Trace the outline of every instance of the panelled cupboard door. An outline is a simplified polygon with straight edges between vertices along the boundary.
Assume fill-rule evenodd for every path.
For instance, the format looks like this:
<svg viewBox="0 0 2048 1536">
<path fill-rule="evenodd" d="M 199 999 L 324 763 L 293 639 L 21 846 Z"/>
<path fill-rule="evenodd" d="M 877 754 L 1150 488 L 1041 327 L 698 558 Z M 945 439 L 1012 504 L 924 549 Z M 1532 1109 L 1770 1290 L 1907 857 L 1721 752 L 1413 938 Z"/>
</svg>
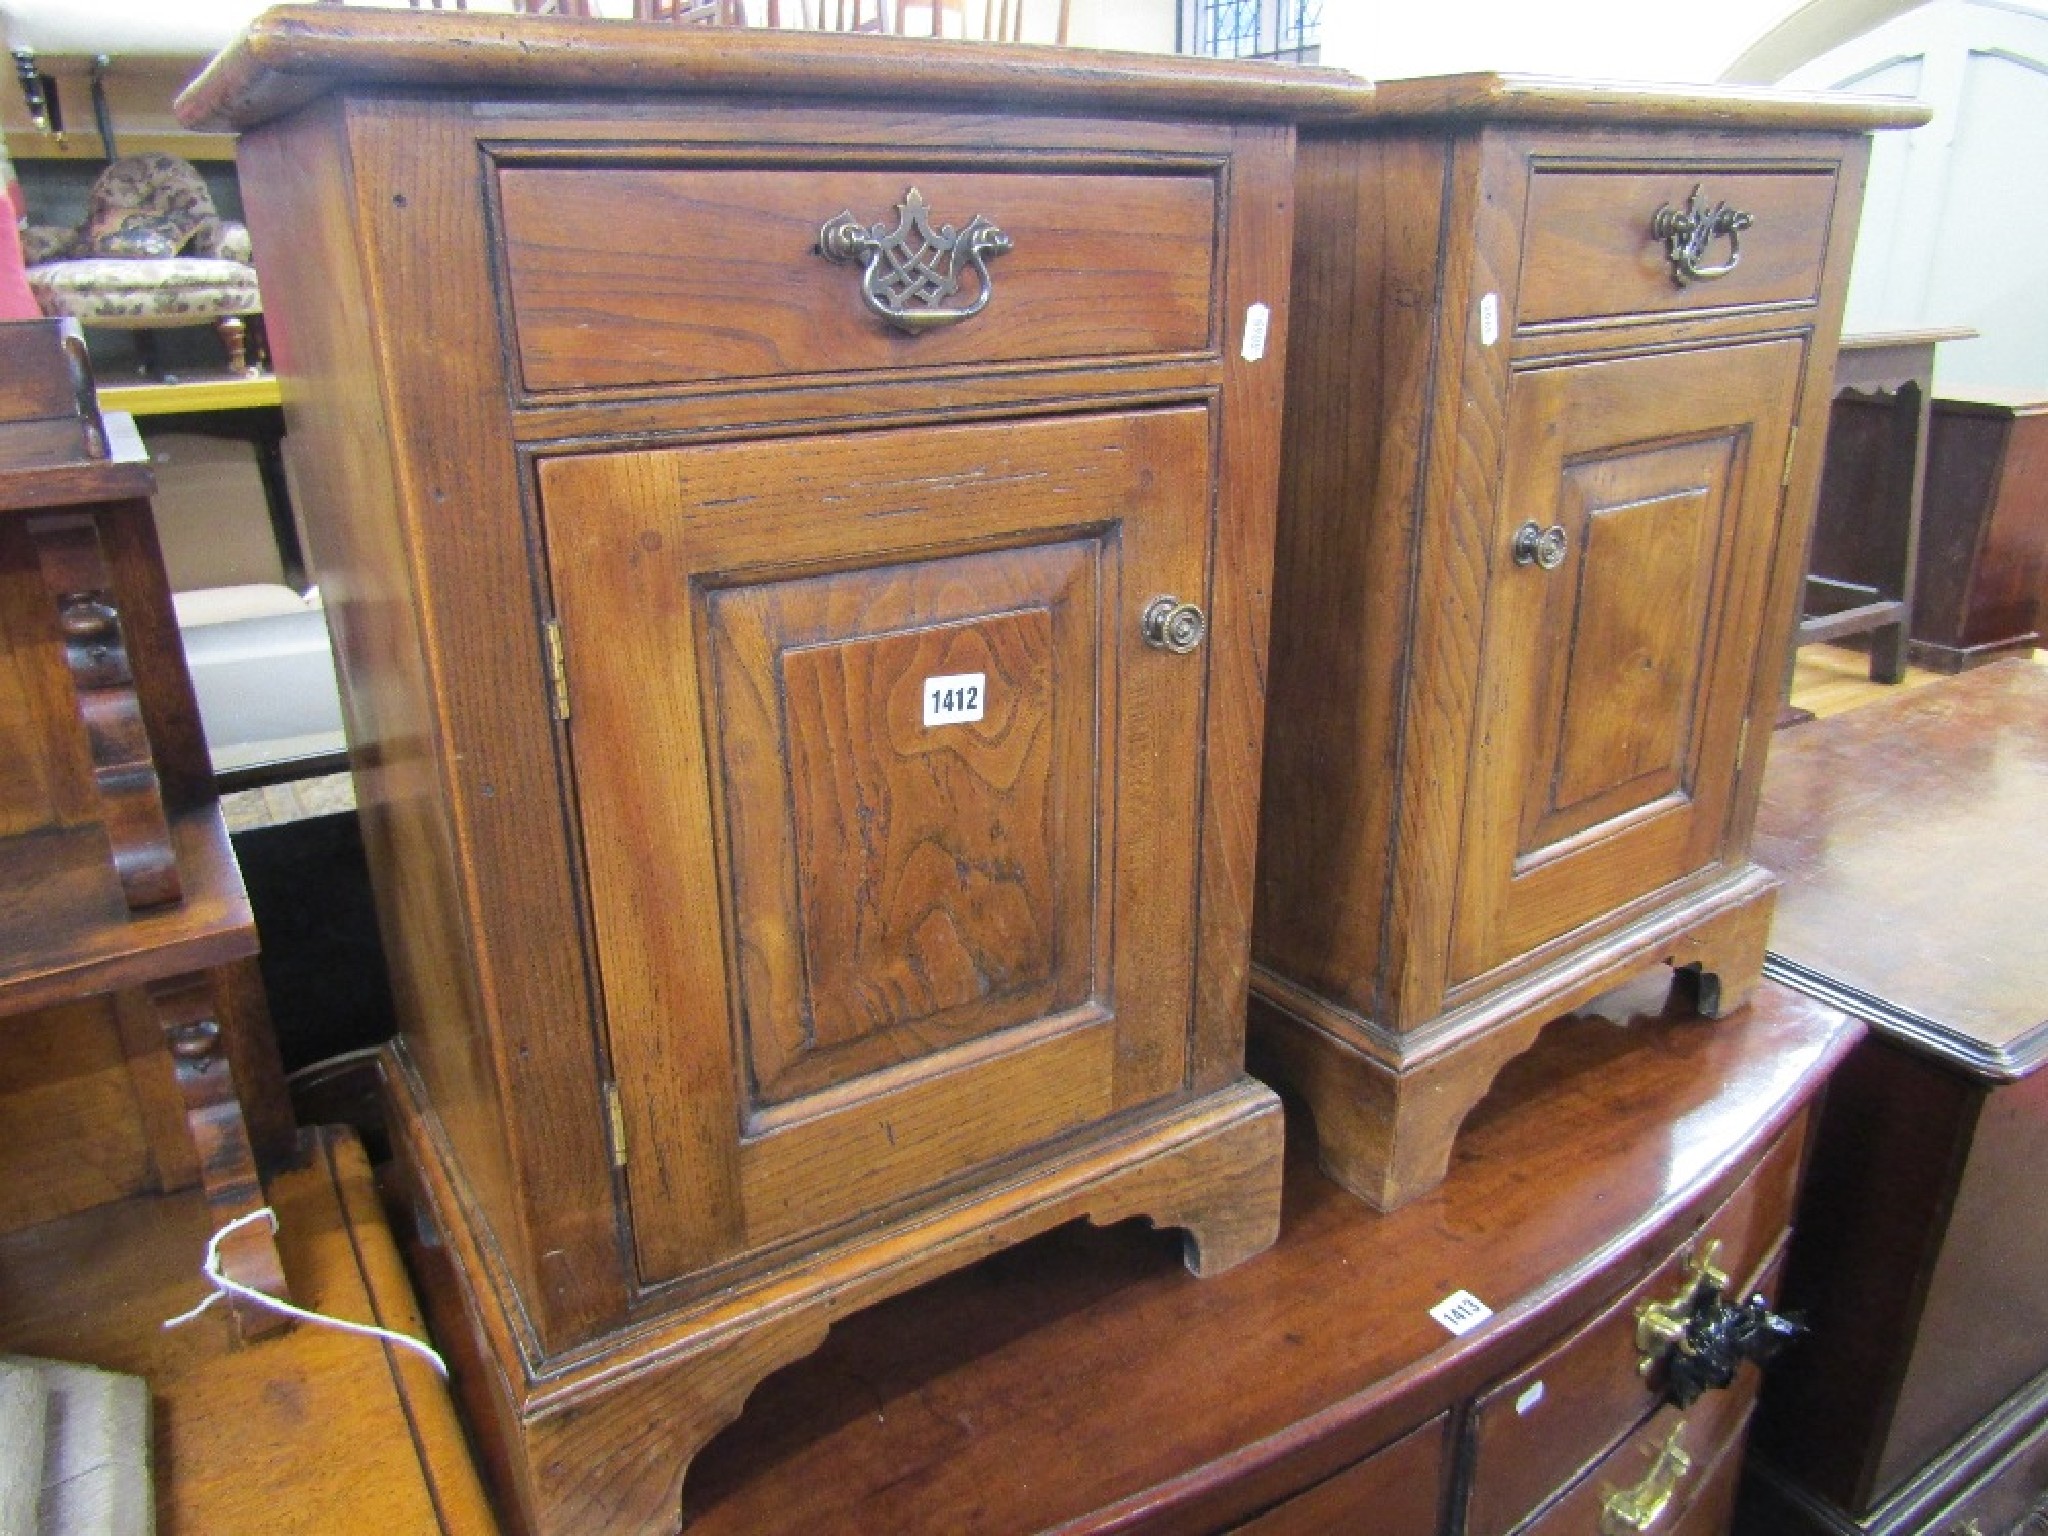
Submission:
<svg viewBox="0 0 2048 1536">
<path fill-rule="evenodd" d="M 1480 704 L 1453 937 L 1452 982 L 1468 981 L 1713 863 L 1724 837 L 1763 609 L 1805 342 L 1788 339 L 1523 369 L 1510 384 L 1506 477 L 1491 555 L 1496 567 L 1482 645 Z M 1547 533 L 1552 557 L 1560 530 L 1564 553 L 1554 567 L 1515 546 Z"/>
<path fill-rule="evenodd" d="M 1209 410 L 1190 407 L 983 425 L 953 425 L 554 458 L 538 470 L 546 551 L 565 655 L 570 749 L 603 1013 L 627 1146 L 625 1173 L 640 1278 L 650 1285 L 876 1213 L 944 1181 L 1184 1088 L 1189 1056 L 1206 648 L 1178 654 L 1145 643 L 1140 615 L 1159 594 L 1200 602 L 1209 578 L 1212 440 Z"/>
</svg>

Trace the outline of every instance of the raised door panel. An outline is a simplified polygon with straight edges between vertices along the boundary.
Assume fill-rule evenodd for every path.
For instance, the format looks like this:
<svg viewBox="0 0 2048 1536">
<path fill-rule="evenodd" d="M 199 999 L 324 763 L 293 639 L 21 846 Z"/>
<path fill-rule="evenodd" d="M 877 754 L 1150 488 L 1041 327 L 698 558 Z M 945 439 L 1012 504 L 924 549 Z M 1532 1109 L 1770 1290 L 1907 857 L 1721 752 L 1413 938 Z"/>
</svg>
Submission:
<svg viewBox="0 0 2048 1536">
<path fill-rule="evenodd" d="M 1786 340 L 1529 369 L 1511 385 L 1507 462 L 1483 644 L 1480 721 L 1468 789 L 1451 981 L 1468 981 L 1713 863 L 1723 838 L 1763 610 L 1804 343 Z M 1518 531 L 1562 529 L 1566 553 L 1555 569 L 1514 558 Z"/>
<path fill-rule="evenodd" d="M 1208 584 L 1211 436 L 1208 411 L 1189 408 L 1000 425 L 939 427 L 557 459 L 540 468 L 546 546 L 565 650 L 571 755 L 603 1012 L 628 1149 L 625 1174 L 641 1280 L 654 1284 L 866 1217 L 969 1172 L 1183 1088 L 1188 1066 L 1205 651 L 1176 655 L 1145 645 L 1138 617 L 1155 594 L 1198 598 Z"/>
</svg>

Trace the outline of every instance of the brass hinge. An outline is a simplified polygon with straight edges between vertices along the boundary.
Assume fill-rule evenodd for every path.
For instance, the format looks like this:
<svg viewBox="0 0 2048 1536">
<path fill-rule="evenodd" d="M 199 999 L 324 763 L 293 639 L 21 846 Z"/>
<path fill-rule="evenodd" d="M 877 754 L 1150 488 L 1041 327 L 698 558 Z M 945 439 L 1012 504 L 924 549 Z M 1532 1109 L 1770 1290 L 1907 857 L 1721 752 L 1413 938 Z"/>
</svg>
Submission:
<svg viewBox="0 0 2048 1536">
<path fill-rule="evenodd" d="M 552 705 L 556 719 L 565 721 L 570 718 L 570 705 L 566 672 L 565 652 L 559 620 L 551 618 L 544 623 L 544 633 L 551 689 Z"/>
<path fill-rule="evenodd" d="M 1781 478 L 1781 490 L 1788 488 L 1792 477 L 1799 433 L 1799 428 L 1796 424 L 1791 427 Z"/>
<path fill-rule="evenodd" d="M 1738 776 L 1743 772 L 1750 732 L 1750 719 L 1745 717 L 1741 726 L 1735 759 L 1735 771 Z"/>
<path fill-rule="evenodd" d="M 628 1159 L 626 1126 L 622 1104 L 616 1082 L 606 1081 L 603 1086 L 607 1112 L 613 1167 L 622 1169 L 627 1166 Z"/>
</svg>

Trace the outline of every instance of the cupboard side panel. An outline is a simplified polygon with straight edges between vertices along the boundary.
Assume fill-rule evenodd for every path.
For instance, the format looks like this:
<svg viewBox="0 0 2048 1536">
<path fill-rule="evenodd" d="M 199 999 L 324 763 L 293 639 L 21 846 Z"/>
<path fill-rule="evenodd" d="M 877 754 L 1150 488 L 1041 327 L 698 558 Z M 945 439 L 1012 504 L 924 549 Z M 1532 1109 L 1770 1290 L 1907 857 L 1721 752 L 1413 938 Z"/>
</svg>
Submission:
<svg viewBox="0 0 2048 1536">
<path fill-rule="evenodd" d="M 1291 126 L 1244 126 L 1235 130 L 1223 240 L 1224 276 L 1221 293 L 1222 389 L 1215 532 L 1210 554 L 1208 693 L 1203 767 L 1194 1014 L 1190 1023 L 1189 1086 L 1201 1092 L 1243 1076 L 1261 759 L 1268 673 L 1275 514 L 1283 389 L 1286 380 L 1295 136 Z M 1244 344 L 1248 312 L 1253 304 L 1267 305 L 1271 322 L 1262 358 L 1247 359 Z"/>
<path fill-rule="evenodd" d="M 244 135 L 237 158 L 270 312 L 269 335 L 285 393 L 294 482 L 335 646 L 361 822 L 378 898 L 377 908 L 404 1044 L 442 1107 L 441 1123 L 470 1190 L 514 1274 L 524 1282 L 532 1271 L 502 1132 L 503 1113 L 459 895 L 455 840 L 442 806 L 432 686 L 416 611 L 413 570 L 401 525 L 388 419 L 368 317 L 367 279 L 358 247 L 342 112 L 329 105 Z"/>
<path fill-rule="evenodd" d="M 1863 200 L 1870 149 L 1867 135 L 1787 141 L 1786 151 L 1834 152 L 1841 156 L 1821 286 L 1793 416 L 1797 432 L 1770 556 L 1768 581 L 1745 720 L 1748 732 L 1747 749 L 1736 779 L 1723 848 L 1731 859 L 1742 859 L 1750 848 L 1772 728 L 1785 691 L 1825 453 L 1832 388 L 1852 257 Z"/>
<path fill-rule="evenodd" d="M 589 1336 L 624 1315 L 626 1282 L 588 965 L 543 636 L 543 608 L 525 478 L 513 447 L 479 128 L 459 104 L 367 96 L 349 102 L 348 135 L 370 310 L 377 315 L 377 358 L 396 473 L 395 511 L 412 564 L 414 609 L 435 747 L 433 791 L 444 808 L 455 880 L 502 1117 L 510 1206 L 493 1219 L 523 1225 L 531 1265 L 522 1287 L 523 1304 L 544 1353 Z"/>
<path fill-rule="evenodd" d="M 1362 1015 L 1373 1011 L 1396 763 L 1390 731 L 1410 554 L 1405 519 L 1375 515 L 1400 470 L 1381 476 L 1382 443 L 1394 454 L 1413 443 L 1423 391 L 1381 388 L 1383 379 L 1427 381 L 1429 348 L 1428 303 L 1386 303 L 1389 288 L 1401 281 L 1386 247 L 1401 233 L 1388 227 L 1389 210 L 1399 210 L 1404 225 L 1424 229 L 1433 259 L 1441 172 L 1416 178 L 1415 199 L 1387 197 L 1388 147 L 1309 136 L 1297 152 L 1293 314 L 1274 582 L 1274 612 L 1254 953 L 1256 964 Z M 1402 418 L 1383 431 L 1389 408 Z"/>
</svg>

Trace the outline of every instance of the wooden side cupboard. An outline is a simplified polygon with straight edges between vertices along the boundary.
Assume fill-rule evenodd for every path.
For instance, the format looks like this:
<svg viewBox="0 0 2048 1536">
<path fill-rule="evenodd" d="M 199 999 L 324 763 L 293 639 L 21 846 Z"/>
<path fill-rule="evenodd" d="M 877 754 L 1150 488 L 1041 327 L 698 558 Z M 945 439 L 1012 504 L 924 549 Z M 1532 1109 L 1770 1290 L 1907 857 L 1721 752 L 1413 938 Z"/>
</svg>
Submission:
<svg viewBox="0 0 2048 1536">
<path fill-rule="evenodd" d="M 2048 1157 L 2048 943 L 2032 892 L 2048 836 L 2048 668 L 2009 659 L 1782 733 L 1766 781 L 1756 851 L 1785 881 L 1768 974 L 1863 1018 L 1871 1032 L 1830 1084 L 1787 1276 L 1788 1301 L 1804 1309 L 1816 1330 L 1810 1345 L 1765 1396 L 1742 1530 L 1755 1536 L 2032 1536 L 2048 1524 L 2048 1214 L 2038 1190 Z"/>
<path fill-rule="evenodd" d="M 1285 363 L 1294 113 L 1356 109 L 1371 88 L 1333 72 L 603 22 L 287 8 L 259 20 L 183 99 L 187 120 L 243 129 L 239 159 L 313 546 L 337 642 L 355 773 L 403 1027 L 389 1066 L 396 1141 L 460 1305 L 442 1315 L 507 1515 L 534 1532 L 674 1530 L 690 1458 L 769 1371 L 816 1348 L 837 1317 L 1076 1216 L 1185 1228 L 1189 1267 L 1214 1275 L 1271 1244 L 1279 1215 L 1280 1103 L 1241 1062 L 1279 414 Z"/>
<path fill-rule="evenodd" d="M 1667 962 L 1710 1017 L 1738 1006 L 1759 978 L 1773 882 L 1748 859 L 1748 833 L 1801 572 L 1870 129 L 1920 120 L 1910 103 L 1640 93 L 1484 76 L 1381 85 L 1369 124 L 1305 127 L 1299 151 L 1296 270 L 1254 952 L 1253 1062 L 1309 1101 L 1328 1173 L 1380 1208 L 1398 1207 L 1442 1178 L 1457 1128 L 1498 1070 L 1556 1016 L 1630 974 Z"/>
</svg>

